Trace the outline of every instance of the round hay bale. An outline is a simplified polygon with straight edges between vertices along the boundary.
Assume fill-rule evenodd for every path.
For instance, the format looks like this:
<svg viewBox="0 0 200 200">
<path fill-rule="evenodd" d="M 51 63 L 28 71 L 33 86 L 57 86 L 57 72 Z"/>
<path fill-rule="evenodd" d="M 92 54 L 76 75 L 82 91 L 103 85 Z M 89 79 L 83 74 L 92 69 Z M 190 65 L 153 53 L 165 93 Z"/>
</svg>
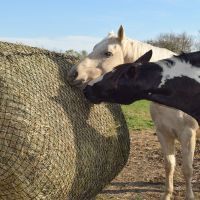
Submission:
<svg viewBox="0 0 200 200">
<path fill-rule="evenodd" d="M 26 200 L 33 199 L 40 200 L 44 199 L 51 200 L 88 200 L 96 196 L 97 193 L 117 175 L 126 163 L 129 152 L 129 136 L 126 124 L 120 106 L 107 104 L 97 105 L 89 104 L 78 89 L 71 87 L 66 80 L 66 74 L 75 61 L 77 60 L 73 57 L 36 48 L 2 42 L 0 42 L 0 199 L 19 200 L 25 199 Z"/>
</svg>

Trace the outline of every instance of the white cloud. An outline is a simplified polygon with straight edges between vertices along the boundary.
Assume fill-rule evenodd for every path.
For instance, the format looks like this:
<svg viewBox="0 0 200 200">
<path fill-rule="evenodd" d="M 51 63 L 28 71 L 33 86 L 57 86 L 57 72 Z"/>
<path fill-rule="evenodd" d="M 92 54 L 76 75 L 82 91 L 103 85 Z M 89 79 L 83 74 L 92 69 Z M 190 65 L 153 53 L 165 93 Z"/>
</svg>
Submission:
<svg viewBox="0 0 200 200">
<path fill-rule="evenodd" d="M 20 38 L 0 37 L 0 41 L 5 41 L 15 43 L 20 43 L 28 45 L 35 47 L 39 47 L 51 50 L 58 51 L 65 51 L 71 49 L 78 51 L 83 50 L 87 50 L 85 51 L 90 52 L 95 44 L 99 42 L 101 39 L 96 37 L 86 36 L 67 36 L 63 37 L 58 37 L 52 38 L 48 37 L 34 38 Z"/>
</svg>

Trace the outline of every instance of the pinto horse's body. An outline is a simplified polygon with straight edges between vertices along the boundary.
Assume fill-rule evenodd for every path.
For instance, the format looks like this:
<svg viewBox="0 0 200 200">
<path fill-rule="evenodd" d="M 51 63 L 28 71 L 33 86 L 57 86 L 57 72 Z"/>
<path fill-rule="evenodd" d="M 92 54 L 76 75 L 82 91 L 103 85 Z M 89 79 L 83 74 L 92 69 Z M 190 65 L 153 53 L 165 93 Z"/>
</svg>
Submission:
<svg viewBox="0 0 200 200">
<path fill-rule="evenodd" d="M 166 178 L 166 183 L 165 192 L 162 199 L 167 200 L 171 198 L 173 190 L 173 175 L 175 167 L 175 139 L 179 140 L 183 148 L 183 170 L 186 181 L 186 195 L 188 199 L 192 199 L 194 197 L 191 184 L 192 174 L 192 166 L 196 137 L 196 133 L 198 129 L 198 125 L 196 120 L 182 111 L 178 110 L 152 102 L 150 106 L 150 111 L 152 119 L 155 125 L 157 135 L 161 145 L 165 160 Z M 138 41 L 126 38 L 122 27 L 119 28 L 118 35 L 111 33 L 104 39 L 100 43 L 96 44 L 92 52 L 76 66 L 73 67 L 70 72 L 68 77 L 71 84 L 81 88 L 86 86 L 89 81 L 93 80 L 110 71 L 118 65 L 120 64 L 133 62 L 146 52 L 152 49 L 153 51 L 153 55 L 151 59 L 152 62 L 171 57 L 175 54 L 175 53 L 166 49 L 157 47 Z"/>
</svg>

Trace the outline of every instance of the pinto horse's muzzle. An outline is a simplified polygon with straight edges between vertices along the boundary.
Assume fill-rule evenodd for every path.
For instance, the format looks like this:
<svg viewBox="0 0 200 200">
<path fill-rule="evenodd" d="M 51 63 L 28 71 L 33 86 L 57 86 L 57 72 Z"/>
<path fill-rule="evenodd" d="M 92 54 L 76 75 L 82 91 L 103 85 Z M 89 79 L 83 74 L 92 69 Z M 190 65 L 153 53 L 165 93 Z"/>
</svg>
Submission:
<svg viewBox="0 0 200 200">
<path fill-rule="evenodd" d="M 94 91 L 91 86 L 88 86 L 88 85 L 84 88 L 83 92 L 87 100 L 88 100 L 92 103 L 96 104 L 100 104 L 102 102 L 96 93 L 98 92 L 96 91 Z"/>
</svg>

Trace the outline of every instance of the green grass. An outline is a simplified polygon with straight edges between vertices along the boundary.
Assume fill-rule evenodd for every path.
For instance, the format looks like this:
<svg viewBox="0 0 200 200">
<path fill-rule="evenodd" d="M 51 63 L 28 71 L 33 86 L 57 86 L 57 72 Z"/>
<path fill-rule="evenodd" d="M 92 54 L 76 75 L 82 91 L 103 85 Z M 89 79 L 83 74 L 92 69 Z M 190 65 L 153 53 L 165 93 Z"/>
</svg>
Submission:
<svg viewBox="0 0 200 200">
<path fill-rule="evenodd" d="M 142 200 L 142 196 L 141 198 L 138 194 L 135 198 L 135 200 Z"/>
<path fill-rule="evenodd" d="M 140 100 L 142 101 L 138 101 L 133 104 L 124 106 L 123 104 L 122 109 L 124 113 L 129 129 L 130 130 L 152 130 L 153 128 L 153 123 L 150 116 L 149 109 L 150 102 L 145 100 Z"/>
</svg>

